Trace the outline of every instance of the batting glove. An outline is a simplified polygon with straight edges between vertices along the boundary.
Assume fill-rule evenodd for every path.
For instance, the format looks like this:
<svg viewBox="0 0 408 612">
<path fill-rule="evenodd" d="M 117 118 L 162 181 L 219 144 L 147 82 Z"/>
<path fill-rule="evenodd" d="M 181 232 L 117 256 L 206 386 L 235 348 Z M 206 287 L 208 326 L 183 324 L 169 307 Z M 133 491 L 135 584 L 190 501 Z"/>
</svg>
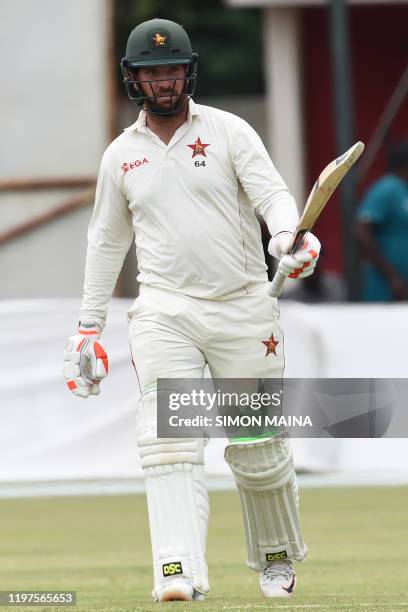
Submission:
<svg viewBox="0 0 408 612">
<path fill-rule="evenodd" d="M 99 384 L 104 377 L 108 374 L 108 358 L 105 350 L 99 340 L 101 331 L 97 325 L 92 323 L 80 323 L 77 334 L 68 338 L 64 354 L 64 364 L 63 373 L 67 383 L 68 387 L 75 395 L 86 398 L 90 395 L 97 395 L 100 393 Z"/>
<path fill-rule="evenodd" d="M 293 236 L 292 232 L 282 232 L 272 237 L 268 247 L 269 253 L 280 260 L 278 269 L 282 274 L 291 278 L 305 278 L 311 275 L 314 271 L 319 257 L 321 246 L 320 242 L 315 235 L 309 232 L 307 234 L 294 254 L 287 254 L 292 244 Z"/>
</svg>

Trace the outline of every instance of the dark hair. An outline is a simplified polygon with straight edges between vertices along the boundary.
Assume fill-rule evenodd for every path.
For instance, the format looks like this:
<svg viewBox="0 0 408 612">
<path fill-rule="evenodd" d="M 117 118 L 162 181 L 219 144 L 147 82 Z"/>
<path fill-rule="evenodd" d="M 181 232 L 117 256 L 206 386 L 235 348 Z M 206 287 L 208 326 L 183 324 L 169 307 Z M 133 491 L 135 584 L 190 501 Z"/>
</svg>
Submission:
<svg viewBox="0 0 408 612">
<path fill-rule="evenodd" d="M 405 167 L 408 167 L 408 140 L 399 143 L 393 146 L 390 150 L 388 154 L 388 163 L 390 170 L 399 170 Z"/>
</svg>

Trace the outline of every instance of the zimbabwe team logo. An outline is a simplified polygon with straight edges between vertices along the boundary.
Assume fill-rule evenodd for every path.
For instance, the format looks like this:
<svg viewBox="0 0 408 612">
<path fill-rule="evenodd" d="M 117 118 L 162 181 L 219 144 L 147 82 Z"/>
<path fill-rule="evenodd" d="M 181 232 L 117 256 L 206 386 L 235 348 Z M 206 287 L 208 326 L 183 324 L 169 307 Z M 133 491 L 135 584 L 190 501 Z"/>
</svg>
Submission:
<svg viewBox="0 0 408 612">
<path fill-rule="evenodd" d="M 202 144 L 200 137 L 197 137 L 196 141 L 192 144 L 188 144 L 187 146 L 193 150 L 192 158 L 193 158 L 198 155 L 206 156 L 205 148 L 211 145 L 203 143 Z"/>
<path fill-rule="evenodd" d="M 158 47 L 166 46 L 168 36 L 159 32 L 156 32 L 152 37 L 152 41 L 155 46 Z"/>
<path fill-rule="evenodd" d="M 272 353 L 276 356 L 276 348 L 279 343 L 279 341 L 275 340 L 274 337 L 273 332 L 268 340 L 261 341 L 267 348 L 267 349 L 265 357 Z"/>
</svg>

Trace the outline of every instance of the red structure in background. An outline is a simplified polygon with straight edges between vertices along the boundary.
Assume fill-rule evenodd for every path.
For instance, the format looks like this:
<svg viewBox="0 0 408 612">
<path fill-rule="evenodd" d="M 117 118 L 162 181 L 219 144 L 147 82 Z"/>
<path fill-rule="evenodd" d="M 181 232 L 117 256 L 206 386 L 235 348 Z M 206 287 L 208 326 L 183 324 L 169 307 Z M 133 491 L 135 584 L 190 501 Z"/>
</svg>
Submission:
<svg viewBox="0 0 408 612">
<path fill-rule="evenodd" d="M 367 144 L 390 97 L 402 74 L 408 59 L 408 5 L 387 6 L 350 6 L 350 30 L 354 102 L 355 140 L 361 140 Z M 305 122 L 307 177 L 310 188 L 324 166 L 336 156 L 335 133 L 332 92 L 331 63 L 328 35 L 329 29 L 328 7 L 303 8 L 302 16 Z M 343 271 L 341 216 L 338 197 L 334 196 L 316 227 L 316 233 L 324 245 L 324 253 L 321 264 L 323 269 L 338 272 Z M 408 137 L 408 102 L 406 99 L 393 122 L 389 133 L 390 141 L 398 141 Z M 387 168 L 383 148 L 379 153 L 359 189 L 359 197 L 366 187 L 382 174 Z"/>
</svg>

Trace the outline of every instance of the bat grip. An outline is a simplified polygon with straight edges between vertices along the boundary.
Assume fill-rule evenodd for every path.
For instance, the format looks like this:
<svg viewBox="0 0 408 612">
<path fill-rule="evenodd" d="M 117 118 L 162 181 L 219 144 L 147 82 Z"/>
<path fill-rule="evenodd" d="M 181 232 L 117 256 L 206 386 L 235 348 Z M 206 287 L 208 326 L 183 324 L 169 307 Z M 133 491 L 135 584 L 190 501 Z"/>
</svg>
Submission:
<svg viewBox="0 0 408 612">
<path fill-rule="evenodd" d="M 287 277 L 286 275 L 281 272 L 278 268 L 272 280 L 271 285 L 268 286 L 268 294 L 272 297 L 278 298 L 282 291 L 284 283 Z M 289 252 L 291 254 L 295 253 L 299 248 L 301 244 L 303 239 L 308 232 L 308 229 L 303 229 L 297 231 L 295 235 L 294 240 L 290 249 Z"/>
<path fill-rule="evenodd" d="M 281 293 L 287 275 L 284 274 L 278 269 L 273 278 L 271 283 L 268 287 L 268 294 L 272 297 L 278 298 Z"/>
</svg>

